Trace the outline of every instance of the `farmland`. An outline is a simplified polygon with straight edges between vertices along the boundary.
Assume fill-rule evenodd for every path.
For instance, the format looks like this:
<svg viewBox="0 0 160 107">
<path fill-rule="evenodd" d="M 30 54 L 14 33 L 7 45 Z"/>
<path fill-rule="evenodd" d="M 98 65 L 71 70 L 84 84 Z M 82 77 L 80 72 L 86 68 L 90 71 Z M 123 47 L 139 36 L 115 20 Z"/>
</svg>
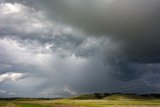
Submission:
<svg viewBox="0 0 160 107">
<path fill-rule="evenodd" d="M 160 107 L 160 99 L 153 98 L 151 99 L 145 99 L 144 97 L 133 95 L 125 95 L 113 94 L 115 95 L 110 95 L 110 96 L 99 99 L 97 99 L 93 96 L 95 95 L 83 95 L 71 98 L 59 99 L 52 100 L 38 99 L 18 99 L 10 101 L 6 101 L 2 100 L 0 102 L 0 107 Z"/>
</svg>

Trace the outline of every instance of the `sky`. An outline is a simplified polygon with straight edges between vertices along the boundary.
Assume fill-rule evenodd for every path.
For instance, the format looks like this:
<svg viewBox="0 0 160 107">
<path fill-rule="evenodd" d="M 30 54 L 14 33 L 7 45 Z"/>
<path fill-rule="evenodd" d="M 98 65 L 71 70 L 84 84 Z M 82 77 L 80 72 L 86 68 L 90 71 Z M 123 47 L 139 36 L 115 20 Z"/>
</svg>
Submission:
<svg viewBox="0 0 160 107">
<path fill-rule="evenodd" d="M 137 94 L 154 93 L 160 93 L 160 35 L 160 1 L 158 0 L 78 0 L 4 0 L 0 0 L 0 97 L 48 97 L 52 98 L 73 96 L 78 95 L 83 93 L 108 92 L 137 93 Z"/>
</svg>

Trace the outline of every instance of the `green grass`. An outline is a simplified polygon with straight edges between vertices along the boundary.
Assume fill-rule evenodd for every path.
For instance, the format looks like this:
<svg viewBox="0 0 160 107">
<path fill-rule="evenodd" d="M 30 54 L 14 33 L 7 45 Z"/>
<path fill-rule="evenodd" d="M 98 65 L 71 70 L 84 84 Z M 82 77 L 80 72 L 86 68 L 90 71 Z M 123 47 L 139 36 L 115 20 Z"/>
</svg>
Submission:
<svg viewBox="0 0 160 107">
<path fill-rule="evenodd" d="M 0 107 L 55 107 L 53 106 L 58 107 L 57 105 L 63 105 L 63 107 L 70 107 L 68 106 L 72 107 L 74 102 L 74 106 L 77 107 L 75 106 L 94 107 L 160 107 L 160 100 L 78 100 L 64 99 L 60 99 L 62 100 L 58 100 L 52 101 L 54 100 L 48 100 L 26 101 L 0 101 Z"/>
<path fill-rule="evenodd" d="M 152 106 L 156 107 L 154 106 L 160 107 L 160 100 L 147 100 L 143 101 L 135 100 L 134 101 L 130 100 L 74 100 L 74 105 L 82 106 L 97 107 L 107 107 L 122 106 L 122 105 L 125 106 L 134 105 L 134 107 L 143 107 L 145 105 L 147 107 L 151 106 L 152 107 Z M 73 105 L 73 100 L 60 100 L 56 101 L 56 104 L 67 105 Z"/>
<path fill-rule="evenodd" d="M 32 104 L 21 104 L 18 106 L 23 107 L 52 107 L 50 106 L 40 105 Z"/>
</svg>

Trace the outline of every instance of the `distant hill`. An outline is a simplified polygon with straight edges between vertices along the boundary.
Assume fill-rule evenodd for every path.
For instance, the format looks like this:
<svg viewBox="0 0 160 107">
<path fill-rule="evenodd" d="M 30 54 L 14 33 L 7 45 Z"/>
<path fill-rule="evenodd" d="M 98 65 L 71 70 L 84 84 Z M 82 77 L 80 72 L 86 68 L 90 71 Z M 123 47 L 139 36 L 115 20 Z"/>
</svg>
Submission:
<svg viewBox="0 0 160 107">
<path fill-rule="evenodd" d="M 37 101 L 42 100 L 54 100 L 51 98 L 0 98 L 0 100 L 7 101 L 34 101 L 39 100 Z"/>
<path fill-rule="evenodd" d="M 108 96 L 112 95 L 113 94 L 105 93 L 96 93 L 92 94 L 84 94 L 70 98 L 73 99 L 83 99 L 81 100 L 85 99 L 83 100 L 88 99 L 102 99 Z"/>
<path fill-rule="evenodd" d="M 141 95 L 141 96 L 153 99 L 160 99 L 160 94 L 145 94 Z"/>
<path fill-rule="evenodd" d="M 83 100 L 88 99 L 97 99 L 95 95 L 93 94 L 84 94 L 77 96 L 70 98 L 71 99 L 85 99 Z"/>
<path fill-rule="evenodd" d="M 88 100 L 86 99 L 96 99 L 111 100 L 140 100 L 155 99 L 160 99 L 160 94 L 147 94 L 141 95 L 133 94 L 129 94 L 115 93 L 95 93 L 93 94 L 84 94 L 70 98 L 71 99 Z"/>
<path fill-rule="evenodd" d="M 13 101 L 32 101 L 41 100 L 43 99 L 31 98 L 18 98 Z"/>
<path fill-rule="evenodd" d="M 91 99 L 95 100 L 93 99 L 97 100 L 101 99 L 104 100 L 140 100 L 155 99 L 160 99 L 160 94 L 145 94 L 141 95 L 133 94 L 112 93 L 94 93 L 92 94 L 84 94 L 77 96 L 69 98 L 65 98 L 65 99 L 69 99 L 82 100 L 93 100 Z M 43 100 L 47 100 L 60 99 L 64 99 L 62 98 L 0 98 L 0 100 L 7 101 L 30 101 Z"/>
<path fill-rule="evenodd" d="M 113 95 L 105 97 L 102 99 L 109 100 L 143 100 L 148 98 L 146 97 L 141 96 L 134 94 L 113 94 Z"/>
</svg>

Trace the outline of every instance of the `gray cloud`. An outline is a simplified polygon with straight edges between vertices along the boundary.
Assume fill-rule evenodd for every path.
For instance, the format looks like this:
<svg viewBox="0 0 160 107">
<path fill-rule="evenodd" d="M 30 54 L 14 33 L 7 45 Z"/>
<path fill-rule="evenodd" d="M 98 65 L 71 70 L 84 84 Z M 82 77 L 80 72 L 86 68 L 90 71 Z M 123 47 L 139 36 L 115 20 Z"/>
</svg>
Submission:
<svg viewBox="0 0 160 107">
<path fill-rule="evenodd" d="M 46 9 L 49 15 L 53 18 L 57 18 L 56 20 L 67 23 L 82 29 L 90 34 L 97 36 L 101 35 L 112 36 L 116 39 L 123 41 L 124 45 L 124 51 L 127 55 L 128 59 L 132 61 L 146 63 L 159 63 L 159 57 L 158 55 L 160 51 L 159 38 L 160 31 L 159 28 L 159 19 L 160 15 L 158 11 L 159 9 L 159 0 L 143 0 L 139 1 L 139 0 L 134 1 L 130 0 L 111 0 L 113 1 L 107 0 L 101 0 L 97 2 L 96 0 L 89 1 L 77 0 L 79 1 L 69 0 L 53 0 L 43 1 L 39 0 L 41 1 L 43 5 L 48 5 Z"/>
<path fill-rule="evenodd" d="M 13 97 L 17 96 L 22 97 L 24 96 L 29 97 L 59 97 L 91 92 L 112 92 L 116 91 L 123 92 L 150 93 L 148 92 L 159 92 L 159 79 L 152 80 L 156 75 L 159 76 L 159 46 L 158 39 L 159 41 L 158 21 L 159 13 L 158 15 L 159 2 L 158 0 L 148 1 L 150 0 L 134 1 L 124 0 L 120 1 L 116 0 L 104 0 L 88 2 L 84 0 L 53 0 L 41 1 L 11 0 L 0 2 L 0 57 L 0 75 L 5 75 L 11 72 L 15 73 L 26 74 L 25 78 L 18 78 L 17 81 L 8 81 L 12 79 L 10 74 L 8 78 L 7 76 L 7 82 L 0 83 L 0 95 L 4 97 Z M 139 85 L 144 86 L 138 88 Z"/>
</svg>

